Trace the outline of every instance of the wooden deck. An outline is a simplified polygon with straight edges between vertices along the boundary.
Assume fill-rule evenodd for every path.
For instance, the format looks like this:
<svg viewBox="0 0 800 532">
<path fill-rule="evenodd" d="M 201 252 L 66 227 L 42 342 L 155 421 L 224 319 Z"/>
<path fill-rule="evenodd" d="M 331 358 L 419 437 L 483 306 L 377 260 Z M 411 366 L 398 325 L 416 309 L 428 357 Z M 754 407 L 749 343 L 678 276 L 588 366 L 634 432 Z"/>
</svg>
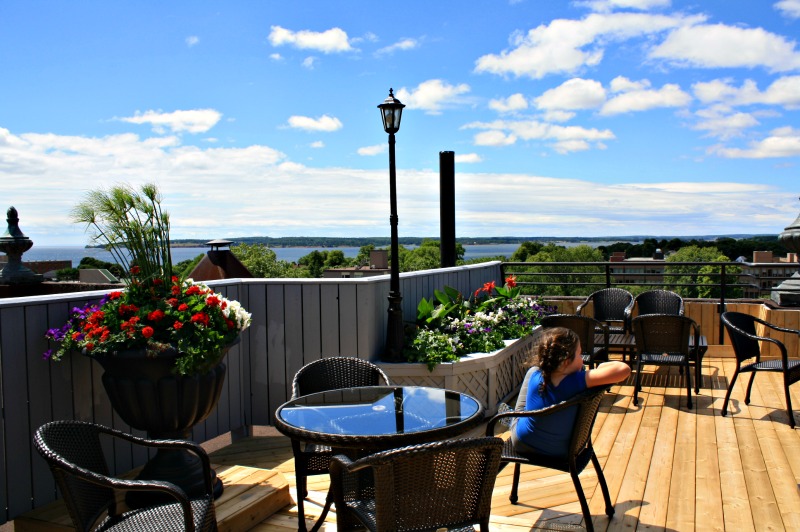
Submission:
<svg viewBox="0 0 800 532">
<path fill-rule="evenodd" d="M 746 383 L 737 382 L 727 418 L 719 415 L 727 384 L 735 366 L 733 359 L 707 358 L 703 365 L 704 385 L 692 411 L 687 411 L 685 386 L 676 368 L 658 368 L 644 376 L 639 408 L 632 405 L 632 379 L 612 389 L 604 400 L 594 430 L 594 444 L 606 477 L 617 514 L 610 520 L 604 515 L 602 497 L 591 465 L 580 475 L 597 530 L 736 530 L 800 530 L 800 432 L 789 428 L 780 376 L 763 374 L 757 375 L 749 407 L 743 400 Z M 569 475 L 533 467 L 522 468 L 519 505 L 508 503 L 512 468 L 508 467 L 498 477 L 494 493 L 492 530 L 581 529 L 583 525 L 579 504 Z M 292 452 L 287 438 L 276 433 L 242 439 L 211 454 L 214 462 L 278 469 L 287 477 L 295 497 Z M 291 504 L 253 528 L 262 531 L 296 530 L 296 507 Z M 305 504 L 309 519 L 319 514 L 329 482 L 325 476 L 309 477 L 310 501 Z M 335 530 L 335 512 L 330 513 L 323 530 Z M 793 404 L 800 407 L 800 385 L 792 388 Z M 473 434 L 482 434 L 483 427 Z"/>
<path fill-rule="evenodd" d="M 704 386 L 691 411 L 687 411 L 685 386 L 676 368 L 659 368 L 644 375 L 639 407 L 632 406 L 633 378 L 615 388 L 604 398 L 594 429 L 594 446 L 602 464 L 617 514 L 610 520 L 603 514 L 604 504 L 591 464 L 580 476 L 589 501 L 596 531 L 639 530 L 705 531 L 712 530 L 800 530 L 800 429 L 789 429 L 780 375 L 758 374 L 749 407 L 743 401 L 746 382 L 738 382 L 726 418 L 719 415 L 727 384 L 735 366 L 732 358 L 706 358 L 703 370 Z M 506 467 L 498 477 L 494 492 L 491 527 L 492 531 L 581 530 L 584 524 L 574 487 L 568 474 L 532 467 L 523 467 L 518 505 L 508 503 L 513 467 Z M 256 434 L 213 451 L 212 462 L 221 466 L 246 466 L 279 471 L 288 480 L 291 497 L 295 500 L 293 459 L 289 440 L 270 427 L 257 427 Z M 296 530 L 297 510 L 292 502 L 264 520 L 251 511 L 243 521 L 231 518 L 225 530 L 285 531 Z M 329 486 L 327 476 L 309 477 L 310 500 L 305 503 L 309 527 L 320 512 Z M 46 508 L 36 510 L 44 531 L 70 524 L 63 512 L 46 518 Z M 330 513 L 322 530 L 336 530 L 334 511 Z M 792 389 L 793 404 L 800 407 L 800 385 Z M 251 495 L 225 492 L 247 504 Z M 467 436 L 482 436 L 483 426 Z"/>
</svg>

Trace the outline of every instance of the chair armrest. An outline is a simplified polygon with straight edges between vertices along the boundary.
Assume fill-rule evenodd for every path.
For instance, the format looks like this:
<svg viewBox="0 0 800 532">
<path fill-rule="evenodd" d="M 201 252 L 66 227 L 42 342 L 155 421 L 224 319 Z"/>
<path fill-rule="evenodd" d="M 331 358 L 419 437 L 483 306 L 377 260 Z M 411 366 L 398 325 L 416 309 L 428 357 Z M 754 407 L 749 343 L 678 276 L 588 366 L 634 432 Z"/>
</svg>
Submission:
<svg viewBox="0 0 800 532">
<path fill-rule="evenodd" d="M 157 440 L 139 437 L 119 430 L 107 427 L 99 427 L 98 431 L 117 438 L 139 445 L 152 448 L 175 449 L 185 449 L 197 455 L 201 462 L 203 468 L 206 487 L 209 494 L 213 491 L 213 486 L 211 478 L 211 471 L 210 460 L 206 451 L 198 444 L 192 441 L 188 440 L 165 439 Z"/>
<path fill-rule="evenodd" d="M 587 397 L 610 389 L 610 385 L 594 386 L 586 390 L 569 399 L 542 409 L 529 411 L 510 411 L 497 414 L 490 419 L 487 425 L 485 435 L 489 437 L 494 436 L 495 426 L 498 422 L 508 418 L 537 417 L 545 417 L 580 403 Z"/>
<path fill-rule="evenodd" d="M 582 311 L 591 300 L 591 295 L 590 297 L 583 301 L 576 309 L 575 314 L 580 315 L 582 315 Z"/>
</svg>

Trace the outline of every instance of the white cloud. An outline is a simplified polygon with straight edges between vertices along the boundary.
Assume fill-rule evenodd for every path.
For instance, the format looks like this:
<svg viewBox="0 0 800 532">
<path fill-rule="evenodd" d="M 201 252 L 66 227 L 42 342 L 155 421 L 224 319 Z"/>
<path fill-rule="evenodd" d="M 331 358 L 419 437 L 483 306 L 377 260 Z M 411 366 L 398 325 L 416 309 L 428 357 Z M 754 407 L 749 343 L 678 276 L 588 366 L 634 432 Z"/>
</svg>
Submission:
<svg viewBox="0 0 800 532">
<path fill-rule="evenodd" d="M 122 117 L 117 120 L 134 124 L 151 124 L 153 131 L 161 134 L 169 130 L 176 133 L 184 132 L 195 133 L 202 133 L 206 132 L 216 125 L 223 115 L 214 109 L 196 109 L 194 110 L 180 110 L 167 113 L 159 111 L 149 110 L 143 113 L 137 111 L 133 117 Z"/>
<path fill-rule="evenodd" d="M 800 68 L 800 54 L 795 49 L 795 43 L 761 28 L 741 28 L 722 24 L 683 26 L 672 31 L 663 42 L 651 50 L 650 58 L 666 60 L 677 66 L 688 66 L 700 68 L 746 68 L 763 67 L 772 72 L 785 72 Z"/>
<path fill-rule="evenodd" d="M 604 103 L 606 98 L 606 92 L 601 83 L 596 81 L 578 78 L 573 78 L 552 89 L 547 90 L 540 96 L 535 99 L 537 107 L 543 110 L 569 110 L 590 109 L 598 107 Z"/>
<path fill-rule="evenodd" d="M 552 146 L 560 153 L 564 153 L 572 148 L 582 150 L 586 149 L 587 144 L 602 149 L 606 148 L 602 141 L 615 139 L 614 134 L 609 130 L 602 130 L 585 128 L 578 126 L 564 126 L 531 120 L 498 120 L 491 122 L 476 122 L 464 125 L 461 129 L 480 129 L 484 131 L 475 135 L 474 139 L 475 145 L 492 146 L 499 146 L 513 144 L 517 139 L 550 141 Z"/>
<path fill-rule="evenodd" d="M 310 56 L 305 58 L 302 62 L 302 66 L 312 71 L 315 66 L 317 59 L 317 58 L 313 56 Z"/>
<path fill-rule="evenodd" d="M 451 85 L 439 79 L 432 79 L 421 83 L 414 89 L 409 90 L 404 87 L 397 91 L 396 97 L 409 108 L 414 109 L 421 109 L 430 114 L 439 114 L 445 108 L 449 108 L 465 103 L 461 100 L 455 101 L 455 97 L 469 92 L 470 88 L 468 84 Z"/>
<path fill-rule="evenodd" d="M 696 113 L 700 120 L 692 127 L 694 129 L 707 131 L 709 136 L 715 137 L 725 140 L 740 136 L 743 130 L 759 125 L 759 123 L 755 117 L 749 113 L 735 112 L 730 112 L 726 107 L 712 107 L 712 108 L 701 110 Z"/>
<path fill-rule="evenodd" d="M 499 113 L 509 113 L 523 110 L 528 108 L 528 103 L 523 94 L 519 93 L 516 93 L 506 98 L 500 99 L 493 99 L 488 103 L 489 108 Z"/>
<path fill-rule="evenodd" d="M 490 130 L 477 133 L 474 137 L 474 144 L 478 146 L 503 146 L 515 144 L 517 137 L 512 134 L 506 134 L 498 130 Z"/>
<path fill-rule="evenodd" d="M 681 90 L 677 84 L 666 84 L 659 89 L 649 89 L 649 81 L 645 80 L 638 83 L 623 78 L 616 83 L 612 82 L 612 88 L 622 90 L 620 94 L 608 100 L 602 107 L 600 111 L 601 115 L 613 115 L 637 111 L 643 111 L 656 108 L 673 107 L 685 107 L 693 100 L 689 94 Z"/>
<path fill-rule="evenodd" d="M 587 0 L 576 2 L 576 5 L 581 5 L 598 12 L 609 12 L 618 9 L 634 9 L 643 11 L 670 6 L 672 0 Z"/>
<path fill-rule="evenodd" d="M 391 54 L 397 51 L 406 51 L 414 49 L 420 47 L 420 41 L 417 39 L 409 38 L 405 38 L 389 46 L 380 49 L 376 51 L 376 55 L 380 55 Z"/>
<path fill-rule="evenodd" d="M 454 162 L 468 164 L 479 163 L 483 161 L 482 157 L 476 153 L 469 153 L 467 154 L 458 154 L 454 156 Z"/>
<path fill-rule="evenodd" d="M 315 118 L 297 115 L 289 116 L 288 123 L 288 127 L 296 129 L 300 129 L 308 131 L 332 132 L 340 129 L 344 126 L 338 118 L 325 115 L 315 119 Z"/>
<path fill-rule="evenodd" d="M 275 61 L 282 61 L 283 59 L 282 55 L 278 53 L 273 53 L 269 55 L 269 58 Z"/>
<path fill-rule="evenodd" d="M 272 26 L 268 39 L 273 46 L 290 45 L 300 49 L 312 49 L 326 54 L 333 53 L 347 52 L 355 50 L 350 44 L 347 33 L 343 30 L 337 27 L 321 32 L 316 32 L 308 30 L 294 31 L 278 26 Z"/>
<path fill-rule="evenodd" d="M 357 150 L 358 155 L 365 156 L 374 156 L 385 152 L 387 148 L 387 144 L 379 144 L 370 146 L 362 147 Z"/>
<path fill-rule="evenodd" d="M 311 148 L 318 149 L 326 147 L 324 142 L 320 140 L 321 141 L 316 141 L 311 143 L 310 146 Z"/>
<path fill-rule="evenodd" d="M 800 0 L 782 0 L 774 4 L 775 9 L 779 11 L 785 16 L 789 18 L 800 18 Z"/>
<path fill-rule="evenodd" d="M 740 87 L 735 87 L 731 79 L 718 79 L 707 82 L 696 83 L 692 87 L 696 97 L 704 103 L 722 102 L 732 106 L 759 104 L 783 106 L 788 109 L 800 109 L 800 76 L 785 76 L 777 79 L 769 85 L 765 91 L 760 91 L 755 81 L 749 79 L 744 81 Z"/>
<path fill-rule="evenodd" d="M 547 109 L 542 115 L 543 119 L 548 122 L 565 122 L 571 120 L 576 114 L 575 112 L 559 110 L 555 109 Z"/>
<path fill-rule="evenodd" d="M 750 143 L 749 148 L 745 149 L 736 148 L 714 147 L 709 150 L 710 152 L 725 158 L 741 158 L 756 159 L 775 158 L 796 157 L 800 156 L 800 130 L 789 127 L 784 127 L 773 130 L 770 136 L 762 140 Z"/>
<path fill-rule="evenodd" d="M 199 42 L 199 37 L 195 36 L 190 36 L 185 39 L 186 44 L 188 47 L 192 47 L 198 44 Z"/>
<path fill-rule="evenodd" d="M 648 37 L 685 25 L 698 23 L 706 19 L 702 16 L 685 17 L 680 15 L 669 16 L 638 13 L 614 13 L 610 14 L 591 14 L 581 20 L 557 19 L 529 30 L 527 34 L 514 36 L 513 48 L 497 54 L 486 54 L 476 61 L 475 71 L 481 73 L 486 72 L 495 74 L 538 79 L 550 74 L 575 72 L 584 66 L 594 66 L 600 63 L 603 57 L 605 45 L 613 41 L 624 41 L 629 39 Z"/>
</svg>

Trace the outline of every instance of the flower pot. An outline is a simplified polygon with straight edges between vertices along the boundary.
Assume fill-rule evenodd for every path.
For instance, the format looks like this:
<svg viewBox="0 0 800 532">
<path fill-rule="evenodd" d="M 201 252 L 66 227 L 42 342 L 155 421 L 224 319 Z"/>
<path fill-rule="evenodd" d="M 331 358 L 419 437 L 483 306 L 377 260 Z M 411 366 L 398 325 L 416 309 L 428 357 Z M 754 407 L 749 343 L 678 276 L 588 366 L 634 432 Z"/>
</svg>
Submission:
<svg viewBox="0 0 800 532">
<path fill-rule="evenodd" d="M 177 352 L 165 352 L 156 357 L 147 357 L 144 349 L 119 352 L 114 356 L 99 356 L 95 358 L 104 370 L 102 381 L 113 408 L 122 419 L 133 428 L 145 431 L 150 439 L 190 439 L 192 427 L 207 418 L 215 407 L 220 397 L 227 367 L 221 362 L 204 374 L 182 376 L 173 374 L 172 370 Z M 181 487 L 190 497 L 204 493 L 205 489 L 200 461 L 195 454 L 184 450 L 160 450 L 147 463 L 137 477 L 142 479 L 171 481 Z M 130 492 L 126 500 L 131 507 L 149 506 L 162 500 L 157 496 Z M 215 497 L 221 495 L 223 487 L 221 481 L 214 478 Z"/>
</svg>

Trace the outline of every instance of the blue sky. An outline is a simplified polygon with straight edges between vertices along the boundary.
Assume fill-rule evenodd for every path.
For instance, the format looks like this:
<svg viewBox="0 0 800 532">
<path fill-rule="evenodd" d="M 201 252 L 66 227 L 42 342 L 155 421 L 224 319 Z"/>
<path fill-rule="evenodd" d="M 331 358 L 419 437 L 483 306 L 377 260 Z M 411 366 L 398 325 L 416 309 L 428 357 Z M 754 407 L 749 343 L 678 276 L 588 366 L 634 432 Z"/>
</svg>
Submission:
<svg viewBox="0 0 800 532">
<path fill-rule="evenodd" d="M 456 152 L 456 228 L 458 237 L 749 234 L 778 234 L 798 216 L 800 147 L 800 0 L 671 0 L 540 0 L 378 3 L 363 1 L 78 1 L 4 0 L 0 5 L 0 207 L 17 207 L 23 232 L 38 245 L 80 245 L 87 242 L 83 228 L 71 222 L 70 209 L 90 190 L 122 183 L 157 182 L 171 215 L 173 238 L 233 238 L 241 236 L 389 236 L 388 150 L 377 107 L 392 88 L 406 107 L 397 140 L 399 235 L 432 237 L 439 234 L 438 157 L 443 150 Z"/>
</svg>

